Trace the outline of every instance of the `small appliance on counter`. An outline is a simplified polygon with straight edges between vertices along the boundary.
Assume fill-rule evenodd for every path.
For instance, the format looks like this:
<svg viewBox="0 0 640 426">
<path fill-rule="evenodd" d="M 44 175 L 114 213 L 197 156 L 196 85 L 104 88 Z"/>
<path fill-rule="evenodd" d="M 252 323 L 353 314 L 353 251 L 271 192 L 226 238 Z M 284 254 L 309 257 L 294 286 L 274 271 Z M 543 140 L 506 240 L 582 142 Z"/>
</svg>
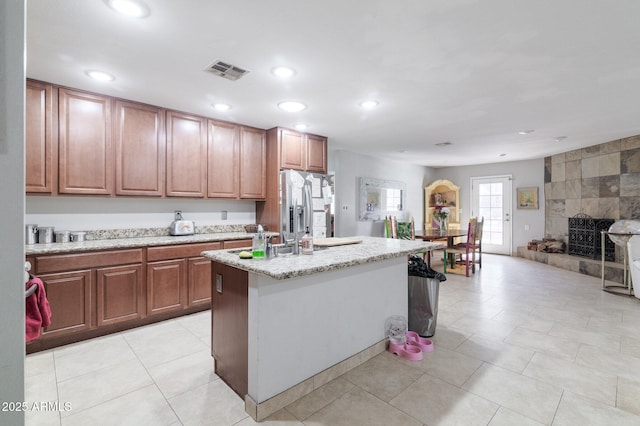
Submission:
<svg viewBox="0 0 640 426">
<path fill-rule="evenodd" d="M 37 243 L 38 229 L 38 225 L 36 224 L 28 224 L 26 225 L 25 226 L 25 244 L 30 245 L 35 244 Z"/>
<path fill-rule="evenodd" d="M 195 232 L 195 221 L 183 220 L 181 211 L 175 211 L 175 216 L 173 221 L 170 226 L 170 235 L 175 236 L 193 235 Z"/>
<path fill-rule="evenodd" d="M 85 241 L 85 238 L 86 232 L 82 231 L 71 231 L 69 237 L 70 242 L 81 242 Z"/>
<path fill-rule="evenodd" d="M 46 244 L 53 243 L 54 237 L 54 227 L 38 227 L 38 243 L 42 244 Z"/>
<path fill-rule="evenodd" d="M 58 243 L 66 243 L 70 242 L 70 231 L 63 230 L 61 231 L 55 231 L 55 242 Z"/>
</svg>

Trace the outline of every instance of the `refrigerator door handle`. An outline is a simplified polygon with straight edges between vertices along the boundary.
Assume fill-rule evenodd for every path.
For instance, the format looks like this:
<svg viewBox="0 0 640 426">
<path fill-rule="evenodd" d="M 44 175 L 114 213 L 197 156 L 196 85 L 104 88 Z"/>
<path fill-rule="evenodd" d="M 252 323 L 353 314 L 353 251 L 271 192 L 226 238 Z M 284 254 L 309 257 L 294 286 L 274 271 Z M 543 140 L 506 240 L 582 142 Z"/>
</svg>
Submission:
<svg viewBox="0 0 640 426">
<path fill-rule="evenodd" d="M 303 199 L 304 197 L 304 222 L 302 232 L 306 232 L 306 227 L 309 227 L 310 232 L 312 233 L 312 225 L 313 209 L 311 193 L 311 186 L 309 182 L 305 183 Z"/>
</svg>

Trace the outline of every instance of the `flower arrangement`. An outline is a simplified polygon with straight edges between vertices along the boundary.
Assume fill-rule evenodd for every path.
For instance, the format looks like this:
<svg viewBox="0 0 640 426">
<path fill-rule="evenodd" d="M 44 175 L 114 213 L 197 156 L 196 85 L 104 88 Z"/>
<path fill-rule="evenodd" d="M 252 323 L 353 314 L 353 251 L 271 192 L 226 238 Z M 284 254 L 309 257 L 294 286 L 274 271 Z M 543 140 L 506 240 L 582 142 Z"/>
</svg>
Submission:
<svg viewBox="0 0 640 426">
<path fill-rule="evenodd" d="M 450 212 L 449 208 L 442 206 L 436 206 L 435 209 L 433 216 L 439 219 L 446 219 L 450 213 Z"/>
</svg>

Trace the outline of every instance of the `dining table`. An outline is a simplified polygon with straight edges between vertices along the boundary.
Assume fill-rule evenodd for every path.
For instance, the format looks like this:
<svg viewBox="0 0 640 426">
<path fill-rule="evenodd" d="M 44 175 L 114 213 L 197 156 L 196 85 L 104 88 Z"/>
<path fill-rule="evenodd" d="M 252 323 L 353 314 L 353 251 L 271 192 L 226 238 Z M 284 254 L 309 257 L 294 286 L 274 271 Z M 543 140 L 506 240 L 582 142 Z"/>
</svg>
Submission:
<svg viewBox="0 0 640 426">
<path fill-rule="evenodd" d="M 442 231 L 439 229 L 429 228 L 425 229 L 421 235 L 415 235 L 415 239 L 419 239 L 427 241 L 447 240 L 447 247 L 450 247 L 454 245 L 454 238 L 458 237 L 462 237 L 467 235 L 467 230 L 455 229 L 447 229 L 446 231 Z M 427 257 L 427 264 L 430 268 L 430 254 Z"/>
</svg>

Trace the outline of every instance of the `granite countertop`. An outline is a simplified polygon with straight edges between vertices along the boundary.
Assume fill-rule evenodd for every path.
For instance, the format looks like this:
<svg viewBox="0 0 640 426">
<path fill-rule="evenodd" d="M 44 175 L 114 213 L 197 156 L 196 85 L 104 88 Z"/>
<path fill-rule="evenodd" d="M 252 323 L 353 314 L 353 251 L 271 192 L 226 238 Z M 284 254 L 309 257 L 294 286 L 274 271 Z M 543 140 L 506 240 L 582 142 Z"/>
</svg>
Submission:
<svg viewBox="0 0 640 426">
<path fill-rule="evenodd" d="M 350 267 L 367 263 L 404 256 L 421 251 L 437 249 L 445 247 L 443 243 L 393 239 L 373 237 L 357 236 L 363 243 L 330 247 L 326 249 L 315 251 L 313 255 L 282 255 L 269 259 L 240 259 L 238 255 L 238 249 L 231 250 L 205 251 L 202 255 L 218 262 L 235 267 L 239 269 L 263 275 L 280 280 Z"/>
<path fill-rule="evenodd" d="M 104 239 L 79 242 L 42 244 L 25 245 L 25 255 L 37 255 L 71 253 L 113 249 L 121 249 L 139 247 L 184 244 L 214 242 L 228 240 L 234 240 L 251 239 L 254 234 L 243 232 L 218 232 L 214 233 L 205 233 L 183 236 L 173 236 L 167 235 Z M 277 235 L 277 233 L 268 233 L 268 235 Z"/>
</svg>

